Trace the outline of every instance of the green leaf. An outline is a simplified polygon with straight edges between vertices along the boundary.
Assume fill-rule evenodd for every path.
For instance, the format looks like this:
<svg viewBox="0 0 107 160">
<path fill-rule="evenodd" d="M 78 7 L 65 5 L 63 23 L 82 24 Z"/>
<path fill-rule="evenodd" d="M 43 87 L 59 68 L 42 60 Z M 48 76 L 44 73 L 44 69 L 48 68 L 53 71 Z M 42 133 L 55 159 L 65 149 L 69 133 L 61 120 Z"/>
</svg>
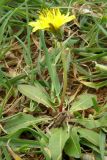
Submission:
<svg viewBox="0 0 107 160">
<path fill-rule="evenodd" d="M 49 139 L 49 145 L 48 145 L 50 152 L 52 160 L 62 160 L 62 153 L 64 146 L 66 142 L 69 137 L 69 134 L 67 133 L 67 129 L 60 128 L 56 128 L 52 130 L 51 137 Z"/>
<path fill-rule="evenodd" d="M 99 143 L 100 149 L 101 159 L 104 160 L 104 155 L 106 142 L 106 136 L 104 132 L 102 131 L 100 131 L 99 139 Z"/>
<path fill-rule="evenodd" d="M 100 122 L 102 127 L 107 127 L 107 115 L 105 111 L 105 115 L 99 119 L 99 123 Z"/>
<path fill-rule="evenodd" d="M 65 153 L 69 156 L 72 157 L 76 158 L 80 158 L 81 154 L 81 150 L 79 141 L 79 137 L 77 133 L 77 129 L 76 128 L 72 128 L 70 135 L 70 137 L 66 143 L 66 144 L 64 148 Z"/>
<path fill-rule="evenodd" d="M 23 85 L 18 85 L 18 90 L 23 94 L 32 100 L 33 100 L 46 106 L 47 107 L 52 107 L 50 108 L 54 107 L 54 106 L 51 101 L 49 97 L 49 96 L 45 90 L 42 86 L 39 85 L 41 84 L 35 83 L 35 86 L 28 85 L 22 84 Z"/>
<path fill-rule="evenodd" d="M 90 129 L 97 128 L 101 126 L 101 122 L 100 124 L 99 120 L 97 120 L 86 118 L 77 118 L 79 119 L 75 119 L 75 123 L 78 123 L 86 128 Z"/>
<path fill-rule="evenodd" d="M 7 3 L 13 1 L 11 0 L 1 0 L 0 2 L 0 6 L 5 5 Z"/>
<path fill-rule="evenodd" d="M 71 108 L 70 111 L 73 112 L 81 110 L 84 110 L 89 108 L 93 106 L 93 103 L 92 98 L 95 98 L 96 100 L 96 96 L 92 94 L 84 93 L 79 96 L 77 98 L 73 103 Z"/>
<path fill-rule="evenodd" d="M 82 128 L 78 128 L 78 131 L 80 135 L 80 137 L 85 139 L 93 144 L 97 146 L 99 146 L 99 134 L 96 132 L 88 129 Z"/>
<path fill-rule="evenodd" d="M 11 148 L 14 148 L 19 147 L 17 148 L 25 146 L 29 148 L 29 147 L 32 148 L 40 148 L 40 146 L 39 142 L 35 140 L 36 141 L 32 140 L 29 140 L 16 138 L 12 138 L 11 141 L 9 138 L 10 137 L 2 136 L 4 137 L 0 137 L 0 147 L 5 146 L 7 145 L 8 141 L 10 140 L 10 142 L 9 145 L 13 147 Z"/>
<path fill-rule="evenodd" d="M 89 142 L 84 139 L 82 139 L 81 142 L 81 144 L 90 148 L 98 154 L 100 153 L 100 152 L 97 146 L 96 146 Z"/>
<path fill-rule="evenodd" d="M 4 155 L 6 160 L 12 160 L 8 151 L 6 147 L 4 146 L 2 146 L 2 151 Z"/>
<path fill-rule="evenodd" d="M 37 124 L 44 121 L 46 122 L 48 119 L 44 117 L 38 117 L 36 118 L 31 115 L 25 114 L 26 113 L 22 113 L 18 114 L 13 117 L 12 117 L 9 119 L 5 121 L 4 129 L 8 132 L 6 133 L 13 133 L 17 131 L 22 128 L 25 128 L 34 124 Z"/>
<path fill-rule="evenodd" d="M 80 82 L 86 86 L 90 87 L 91 88 L 98 89 L 107 85 L 107 80 L 105 80 L 100 82 L 94 83 L 96 82 L 90 82 L 82 81 Z"/>
</svg>

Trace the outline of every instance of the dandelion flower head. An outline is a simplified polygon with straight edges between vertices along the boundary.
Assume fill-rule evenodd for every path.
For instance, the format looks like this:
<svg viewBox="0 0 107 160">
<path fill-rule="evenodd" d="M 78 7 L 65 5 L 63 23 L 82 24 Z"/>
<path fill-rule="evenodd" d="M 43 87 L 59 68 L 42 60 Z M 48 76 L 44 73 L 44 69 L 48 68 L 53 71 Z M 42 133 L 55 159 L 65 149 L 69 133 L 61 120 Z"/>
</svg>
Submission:
<svg viewBox="0 0 107 160">
<path fill-rule="evenodd" d="M 29 22 L 29 25 L 33 27 L 33 28 L 32 32 L 36 32 L 38 30 L 45 30 L 54 31 L 52 30 L 56 31 L 62 26 L 66 23 L 71 21 L 76 18 L 75 17 L 74 15 L 69 16 L 69 14 L 61 14 L 60 10 L 58 8 L 54 8 L 52 9 L 45 9 L 40 12 L 39 11 L 39 16 L 36 22 L 35 21 L 31 22 Z"/>
</svg>

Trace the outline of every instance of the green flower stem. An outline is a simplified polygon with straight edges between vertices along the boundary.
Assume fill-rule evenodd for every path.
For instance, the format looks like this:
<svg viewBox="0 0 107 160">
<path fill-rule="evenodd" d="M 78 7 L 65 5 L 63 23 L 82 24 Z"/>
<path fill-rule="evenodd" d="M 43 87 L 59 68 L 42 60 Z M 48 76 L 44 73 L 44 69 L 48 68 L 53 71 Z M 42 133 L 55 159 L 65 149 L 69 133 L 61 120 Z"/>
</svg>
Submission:
<svg viewBox="0 0 107 160">
<path fill-rule="evenodd" d="M 61 103 L 59 109 L 59 110 L 61 113 L 63 109 L 63 105 L 65 97 L 67 86 L 67 65 L 66 54 L 64 52 L 64 48 L 62 44 L 62 42 L 60 42 L 61 50 L 62 50 L 61 54 L 61 58 L 63 67 L 63 87 L 61 99 Z"/>
<path fill-rule="evenodd" d="M 52 82 L 52 84 L 56 93 L 56 96 L 59 97 L 60 89 L 60 84 L 57 73 L 56 68 L 54 66 L 52 61 L 51 60 L 50 56 L 48 52 L 48 50 L 45 43 L 44 32 L 41 31 L 40 33 L 41 43 L 42 44 L 45 55 L 47 67 L 48 67 L 49 74 L 51 78 Z"/>
</svg>

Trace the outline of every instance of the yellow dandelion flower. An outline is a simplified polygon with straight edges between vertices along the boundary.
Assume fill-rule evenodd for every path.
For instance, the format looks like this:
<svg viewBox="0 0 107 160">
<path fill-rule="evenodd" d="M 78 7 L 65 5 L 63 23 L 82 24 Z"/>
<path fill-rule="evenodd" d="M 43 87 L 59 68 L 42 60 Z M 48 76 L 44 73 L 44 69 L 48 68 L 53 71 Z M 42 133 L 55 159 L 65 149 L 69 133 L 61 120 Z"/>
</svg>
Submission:
<svg viewBox="0 0 107 160">
<path fill-rule="evenodd" d="M 61 14 L 60 10 L 56 8 L 52 9 L 46 9 L 39 13 L 39 17 L 37 21 L 35 22 L 29 22 L 29 25 L 33 27 L 33 28 L 32 32 L 36 32 L 38 30 L 47 30 L 54 31 L 52 30 L 56 31 L 57 30 L 66 23 L 71 21 L 71 20 L 75 19 L 75 16 L 73 15 L 69 16 L 69 14 L 65 15 L 66 14 Z"/>
</svg>

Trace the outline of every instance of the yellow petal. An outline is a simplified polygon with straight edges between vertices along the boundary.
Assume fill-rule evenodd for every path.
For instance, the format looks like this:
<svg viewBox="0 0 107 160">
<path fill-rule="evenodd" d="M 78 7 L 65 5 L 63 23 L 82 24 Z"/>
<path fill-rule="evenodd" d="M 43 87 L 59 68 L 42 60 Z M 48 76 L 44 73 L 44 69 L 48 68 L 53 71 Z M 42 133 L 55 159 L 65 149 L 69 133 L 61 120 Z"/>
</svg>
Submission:
<svg viewBox="0 0 107 160">
<path fill-rule="evenodd" d="M 37 24 L 37 22 L 30 22 L 27 24 L 33 27 L 35 27 Z"/>
<path fill-rule="evenodd" d="M 32 30 L 32 32 L 35 32 L 40 29 L 38 27 L 34 27 Z"/>
<path fill-rule="evenodd" d="M 77 18 L 73 15 L 71 16 L 66 17 L 65 22 L 69 22 Z"/>
</svg>

